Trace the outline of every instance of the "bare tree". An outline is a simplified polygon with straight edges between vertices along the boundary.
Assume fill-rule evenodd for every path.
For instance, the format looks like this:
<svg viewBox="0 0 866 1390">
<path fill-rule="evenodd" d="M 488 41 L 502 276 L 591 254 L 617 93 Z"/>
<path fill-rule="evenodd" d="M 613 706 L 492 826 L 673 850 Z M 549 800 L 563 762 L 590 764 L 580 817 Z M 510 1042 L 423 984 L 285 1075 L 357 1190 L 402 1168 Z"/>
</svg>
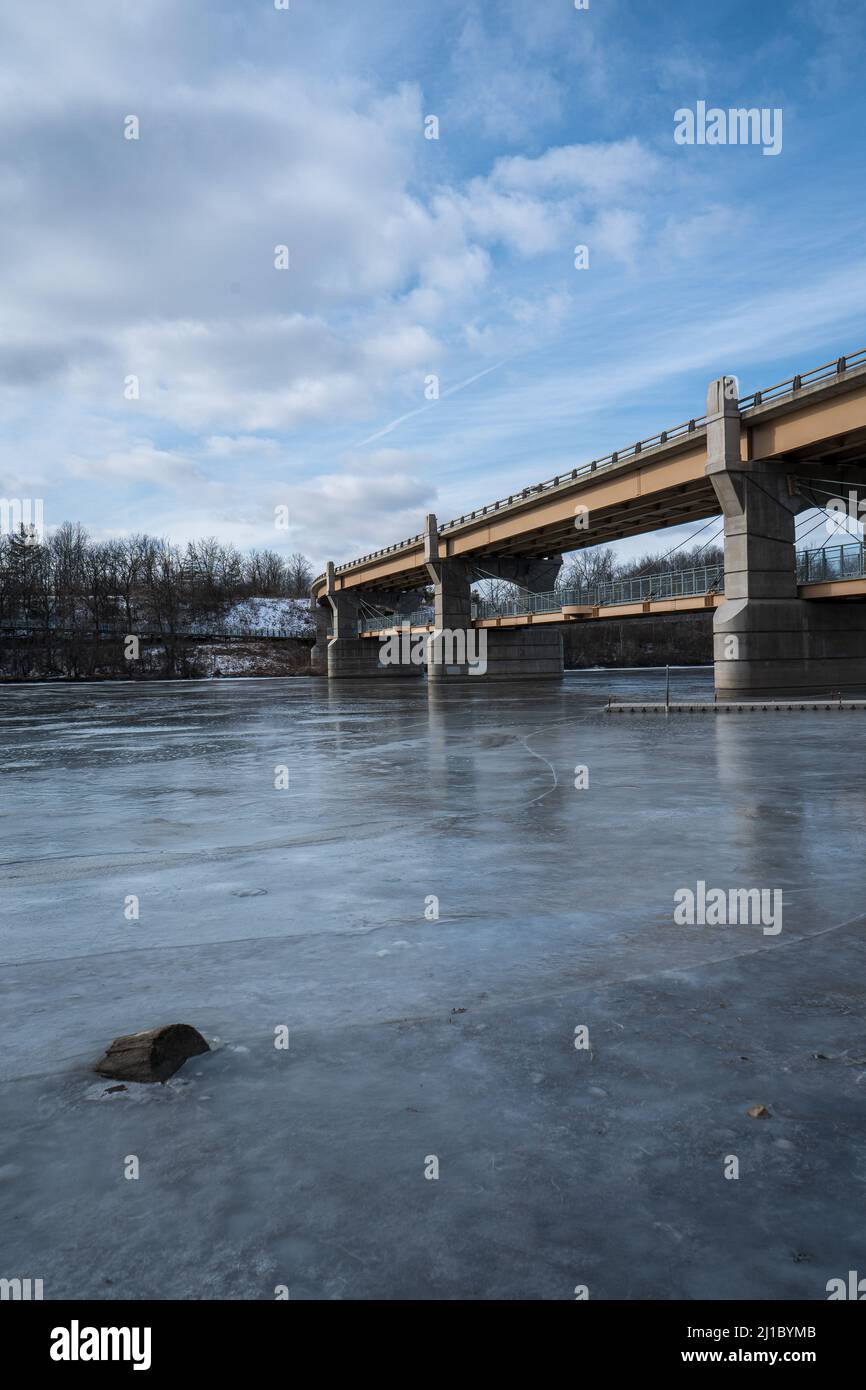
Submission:
<svg viewBox="0 0 866 1390">
<path fill-rule="evenodd" d="M 307 597 L 314 576 L 313 569 L 306 557 L 299 553 L 293 553 L 284 563 L 285 586 L 284 593 L 291 597 Z"/>
<path fill-rule="evenodd" d="M 616 577 L 629 578 L 637 575 L 686 570 L 706 566 L 724 566 L 724 551 L 717 543 L 707 544 L 698 543 L 686 549 L 676 549 L 671 551 L 649 552 L 634 561 L 620 565 Z"/>
<path fill-rule="evenodd" d="M 473 595 L 480 601 L 493 603 L 499 605 L 518 600 L 523 591 L 516 583 L 493 577 L 478 579 L 473 586 Z"/>
<path fill-rule="evenodd" d="M 594 547 L 579 550 L 568 555 L 559 576 L 558 587 L 562 589 L 567 588 L 594 588 L 601 584 L 609 582 L 616 576 L 617 570 L 614 554 L 610 547 Z"/>
<path fill-rule="evenodd" d="M 244 586 L 250 596 L 279 596 L 285 593 L 287 585 L 284 562 L 281 556 L 273 550 L 253 551 L 246 558 L 244 566 Z"/>
</svg>

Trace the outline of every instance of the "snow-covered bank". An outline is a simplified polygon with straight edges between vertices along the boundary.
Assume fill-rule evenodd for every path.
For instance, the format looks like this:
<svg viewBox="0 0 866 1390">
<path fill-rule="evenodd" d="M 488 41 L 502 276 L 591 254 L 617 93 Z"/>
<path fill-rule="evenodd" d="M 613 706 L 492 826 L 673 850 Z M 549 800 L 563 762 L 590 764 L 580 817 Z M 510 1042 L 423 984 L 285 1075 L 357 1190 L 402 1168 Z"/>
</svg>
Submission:
<svg viewBox="0 0 866 1390">
<path fill-rule="evenodd" d="M 289 598 L 262 598 L 250 597 L 234 604 L 221 615 L 219 622 L 220 628 L 227 631 L 260 631 L 277 630 L 298 638 L 315 638 L 316 633 L 315 626 L 310 610 L 309 600 Z"/>
</svg>

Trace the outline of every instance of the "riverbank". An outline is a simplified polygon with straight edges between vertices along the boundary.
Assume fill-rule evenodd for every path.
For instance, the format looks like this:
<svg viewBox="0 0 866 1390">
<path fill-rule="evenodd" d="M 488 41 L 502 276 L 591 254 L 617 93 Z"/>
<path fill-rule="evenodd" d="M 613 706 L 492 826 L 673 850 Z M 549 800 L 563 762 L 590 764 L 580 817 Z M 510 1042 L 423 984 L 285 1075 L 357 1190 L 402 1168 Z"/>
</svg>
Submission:
<svg viewBox="0 0 866 1390">
<path fill-rule="evenodd" d="M 130 660 L 124 656 L 124 643 L 118 639 L 81 646 L 67 652 L 54 647 L 50 653 L 35 643 L 21 644 L 14 649 L 6 642 L 0 649 L 0 684 L 106 682 L 137 680 L 146 683 L 180 679 L 195 680 L 234 676 L 260 677 L 309 675 L 311 640 L 298 638 L 275 639 L 250 637 L 219 641 L 177 638 L 172 644 L 140 642 L 136 659 Z"/>
</svg>

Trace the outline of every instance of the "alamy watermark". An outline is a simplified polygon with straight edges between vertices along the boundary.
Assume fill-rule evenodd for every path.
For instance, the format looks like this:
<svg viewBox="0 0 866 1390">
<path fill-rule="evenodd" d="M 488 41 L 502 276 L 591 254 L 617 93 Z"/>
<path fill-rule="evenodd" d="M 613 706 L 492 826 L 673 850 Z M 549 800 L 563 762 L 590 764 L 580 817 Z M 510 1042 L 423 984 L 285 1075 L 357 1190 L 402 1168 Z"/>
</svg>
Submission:
<svg viewBox="0 0 866 1390">
<path fill-rule="evenodd" d="M 40 498 L 10 498 L 0 498 L 0 534 L 15 535 L 24 545 L 41 545 L 44 540 L 44 501 Z"/>
<path fill-rule="evenodd" d="M 674 142 L 681 145 L 761 145 L 763 156 L 776 156 L 782 151 L 783 123 L 783 108 L 708 108 L 706 101 L 698 100 L 695 109 L 681 108 L 674 112 Z"/>
<path fill-rule="evenodd" d="M 379 662 L 381 666 L 439 664 L 454 673 L 465 668 L 470 675 L 484 675 L 487 669 L 487 633 L 485 629 L 435 629 L 431 632 L 412 630 L 410 623 L 403 623 L 398 630 L 380 638 Z"/>
<path fill-rule="evenodd" d="M 858 1301 L 866 1301 L 866 1278 L 860 1278 L 858 1272 L 854 1270 L 848 1270 L 847 1279 L 839 1277 L 829 1279 L 825 1286 L 829 1301 L 849 1300 Z"/>
<path fill-rule="evenodd" d="M 866 497 L 860 498 L 856 489 L 849 489 L 847 500 L 841 497 L 832 497 L 823 507 L 828 516 L 828 529 L 835 534 L 842 533 L 850 537 L 852 533 L 848 525 L 849 521 L 862 526 L 866 520 Z"/>
<path fill-rule="evenodd" d="M 721 926 L 760 925 L 765 935 L 777 935 L 782 930 L 783 894 L 781 889 L 741 888 L 722 889 L 718 888 L 707 889 L 705 881 L 699 880 L 695 890 L 680 887 L 674 894 L 674 909 L 673 920 L 676 925 L 717 925 Z"/>
<path fill-rule="evenodd" d="M 0 1281 L 0 1301 L 27 1301 L 34 1300 L 39 1301 L 43 1299 L 43 1279 L 19 1278 L 11 1278 L 2 1277 Z"/>
<path fill-rule="evenodd" d="M 82 1326 L 77 1319 L 73 1319 L 70 1326 L 56 1326 L 51 1333 L 50 1358 L 55 1361 L 120 1361 L 131 1362 L 134 1371 L 150 1369 L 151 1363 L 151 1327 L 110 1327 Z"/>
</svg>

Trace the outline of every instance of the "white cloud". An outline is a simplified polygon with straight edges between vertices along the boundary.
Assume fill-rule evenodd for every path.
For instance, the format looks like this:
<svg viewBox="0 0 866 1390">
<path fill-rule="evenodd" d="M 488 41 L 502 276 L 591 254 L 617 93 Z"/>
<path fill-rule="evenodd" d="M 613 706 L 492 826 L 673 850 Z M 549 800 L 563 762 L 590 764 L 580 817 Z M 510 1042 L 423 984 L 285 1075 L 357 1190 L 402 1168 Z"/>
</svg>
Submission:
<svg viewBox="0 0 866 1390">
<path fill-rule="evenodd" d="M 636 137 L 609 143 L 576 144 L 552 148 L 539 157 L 511 156 L 497 159 L 491 175 L 491 182 L 504 188 L 525 193 L 583 194 L 593 199 L 601 199 L 648 185 L 657 177 L 660 169 L 660 159 Z"/>
<path fill-rule="evenodd" d="M 646 225 L 644 217 L 639 213 L 625 208 L 617 207 L 601 211 L 590 226 L 588 240 L 592 253 L 600 253 L 631 269 L 635 268 L 640 250 L 646 243 Z"/>
<path fill-rule="evenodd" d="M 173 489 L 183 490 L 192 483 L 200 484 L 205 480 L 202 472 L 191 459 L 178 452 L 159 449 L 148 441 L 141 441 L 126 451 L 110 452 L 96 458 L 86 458 L 71 452 L 66 459 L 66 468 L 69 475 L 76 479 L 127 480 L 152 484 L 157 482 Z"/>
</svg>

